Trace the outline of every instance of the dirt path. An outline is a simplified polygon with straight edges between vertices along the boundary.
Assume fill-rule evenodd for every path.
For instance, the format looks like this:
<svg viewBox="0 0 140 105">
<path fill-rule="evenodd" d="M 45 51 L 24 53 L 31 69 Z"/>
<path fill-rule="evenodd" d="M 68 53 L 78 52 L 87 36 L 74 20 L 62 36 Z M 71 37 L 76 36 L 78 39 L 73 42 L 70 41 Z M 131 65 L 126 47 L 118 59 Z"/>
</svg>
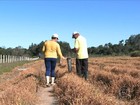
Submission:
<svg viewBox="0 0 140 105">
<path fill-rule="evenodd" d="M 45 88 L 41 87 L 39 90 L 38 94 L 39 98 L 39 102 L 35 105 L 58 105 L 57 102 L 57 100 L 53 94 L 52 89 L 53 91 L 53 87 L 49 87 Z"/>
<path fill-rule="evenodd" d="M 58 105 L 57 102 L 57 100 L 53 93 L 53 86 L 49 87 L 39 87 L 39 89 L 37 95 L 39 98 L 39 102 L 35 105 Z M 41 68 L 41 70 L 45 71 L 43 70 L 45 70 L 44 63 Z"/>
</svg>

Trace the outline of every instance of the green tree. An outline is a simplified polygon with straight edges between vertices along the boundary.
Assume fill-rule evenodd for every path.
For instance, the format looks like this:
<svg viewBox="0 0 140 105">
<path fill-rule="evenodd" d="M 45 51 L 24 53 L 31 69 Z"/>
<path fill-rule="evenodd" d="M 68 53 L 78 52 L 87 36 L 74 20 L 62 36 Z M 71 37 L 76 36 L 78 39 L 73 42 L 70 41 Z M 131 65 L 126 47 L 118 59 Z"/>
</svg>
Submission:
<svg viewBox="0 0 140 105">
<path fill-rule="evenodd" d="M 60 41 L 58 42 L 61 48 L 61 50 L 64 56 L 71 56 L 72 54 L 72 53 L 69 43 Z"/>
</svg>

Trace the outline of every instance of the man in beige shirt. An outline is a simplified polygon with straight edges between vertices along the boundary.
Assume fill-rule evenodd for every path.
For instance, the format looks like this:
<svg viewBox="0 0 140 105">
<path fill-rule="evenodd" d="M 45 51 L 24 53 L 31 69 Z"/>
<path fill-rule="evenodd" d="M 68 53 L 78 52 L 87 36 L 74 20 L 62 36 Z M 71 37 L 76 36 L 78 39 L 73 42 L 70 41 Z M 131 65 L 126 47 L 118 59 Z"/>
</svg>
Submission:
<svg viewBox="0 0 140 105">
<path fill-rule="evenodd" d="M 76 39 L 75 40 L 74 47 L 73 51 L 76 53 L 76 70 L 78 75 L 84 77 L 85 79 L 86 80 L 87 80 L 88 74 L 88 54 L 87 47 L 87 43 L 85 38 L 78 33 L 80 32 L 73 32 L 72 34 L 72 38 Z"/>
</svg>

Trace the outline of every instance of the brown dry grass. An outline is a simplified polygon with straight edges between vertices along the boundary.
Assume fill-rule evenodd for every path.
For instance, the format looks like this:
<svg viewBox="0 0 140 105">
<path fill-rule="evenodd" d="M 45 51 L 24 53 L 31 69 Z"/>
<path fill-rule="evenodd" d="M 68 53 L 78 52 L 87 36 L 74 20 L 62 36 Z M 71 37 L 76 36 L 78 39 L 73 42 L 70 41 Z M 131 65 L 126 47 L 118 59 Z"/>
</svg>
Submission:
<svg viewBox="0 0 140 105">
<path fill-rule="evenodd" d="M 89 61 L 89 79 L 90 80 L 86 81 L 82 78 L 78 77 L 75 73 L 75 63 L 73 58 L 73 72 L 68 74 L 67 70 L 67 66 L 66 68 L 62 68 L 60 64 L 57 69 L 57 87 L 55 88 L 55 92 L 58 97 L 60 101 L 59 101 L 61 105 L 114 105 L 139 105 L 140 103 L 140 58 L 122 57 L 104 57 L 100 58 L 90 58 Z M 66 65 L 66 61 L 65 63 L 63 62 L 64 64 L 62 65 Z"/>
<path fill-rule="evenodd" d="M 135 58 L 127 57 L 103 57 L 99 58 L 90 58 L 89 61 L 89 79 L 90 80 L 86 81 L 82 78 L 77 76 L 75 71 L 75 59 L 73 59 L 72 64 L 72 72 L 68 72 L 66 61 L 66 60 L 61 63 L 63 64 L 58 64 L 56 68 L 56 84 L 57 84 L 54 88 L 54 92 L 56 96 L 57 96 L 59 101 L 59 105 L 140 105 L 140 57 Z M 16 67 L 12 72 L 7 73 L 0 76 L 0 105 L 35 105 L 38 100 L 37 91 L 39 87 L 40 86 L 44 86 L 45 82 L 45 78 L 44 73 L 46 72 L 41 70 L 42 69 L 44 70 L 44 64 L 43 60 L 40 60 L 35 62 L 23 65 L 29 69 L 25 71 L 18 71 Z"/>
<path fill-rule="evenodd" d="M 22 71 L 16 70 L 19 68 L 15 68 L 12 72 L 6 73 L 2 75 L 1 74 L 0 91 L 0 105 L 34 105 L 37 101 L 38 97 L 37 99 L 36 93 L 38 88 L 38 85 L 40 81 L 40 73 L 41 69 L 40 65 L 42 65 L 42 61 L 37 61 L 32 63 L 26 64 L 23 66 L 28 68 L 28 69 L 24 71 Z"/>
</svg>

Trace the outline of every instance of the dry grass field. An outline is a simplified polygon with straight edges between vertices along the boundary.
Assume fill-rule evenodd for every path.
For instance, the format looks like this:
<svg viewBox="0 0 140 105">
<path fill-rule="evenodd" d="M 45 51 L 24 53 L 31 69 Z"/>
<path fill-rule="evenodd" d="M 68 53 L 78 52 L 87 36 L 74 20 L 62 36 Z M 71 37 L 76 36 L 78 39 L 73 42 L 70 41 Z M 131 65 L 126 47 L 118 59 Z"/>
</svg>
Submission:
<svg viewBox="0 0 140 105">
<path fill-rule="evenodd" d="M 140 105 L 140 58 L 124 57 L 102 57 L 98 58 L 90 58 L 89 61 L 89 79 L 90 80 L 86 81 L 82 78 L 78 77 L 75 72 L 75 65 L 74 58 L 72 64 L 73 68 L 73 72 L 72 73 L 68 73 L 66 68 L 60 65 L 61 66 L 57 68 L 57 79 L 58 77 L 57 85 L 55 89 L 55 91 L 60 101 L 60 104 L 65 105 Z"/>
<path fill-rule="evenodd" d="M 58 84 L 54 86 L 54 93 L 58 99 L 59 103 L 59 105 L 140 105 L 140 57 L 98 57 L 94 58 L 89 58 L 89 76 L 88 81 L 86 81 L 82 78 L 77 76 L 75 70 L 75 59 L 72 59 L 72 72 L 68 72 L 66 60 L 63 60 L 62 63 L 57 65 L 56 70 L 56 84 Z M 12 72 L 6 73 L 0 76 L 0 105 L 35 105 L 38 100 L 39 97 L 37 95 L 38 89 L 40 86 L 44 86 L 45 82 L 45 77 L 44 75 L 45 71 L 44 64 L 43 60 L 39 60 L 25 65 L 23 66 L 29 68 L 26 70 L 22 71 L 16 70 L 19 68 L 18 67 L 12 70 Z"/>
<path fill-rule="evenodd" d="M 39 77 L 41 77 L 40 74 L 41 72 L 39 71 L 41 67 L 40 66 L 42 63 L 42 61 L 37 61 L 35 62 L 29 63 L 24 65 L 22 68 L 27 68 L 27 70 L 20 70 L 18 69 L 22 67 L 17 67 L 10 72 L 9 73 L 5 73 L 2 75 L 0 75 L 0 105 L 34 105 L 36 103 L 37 99 L 36 93 L 38 89 L 39 79 L 40 81 Z"/>
</svg>

